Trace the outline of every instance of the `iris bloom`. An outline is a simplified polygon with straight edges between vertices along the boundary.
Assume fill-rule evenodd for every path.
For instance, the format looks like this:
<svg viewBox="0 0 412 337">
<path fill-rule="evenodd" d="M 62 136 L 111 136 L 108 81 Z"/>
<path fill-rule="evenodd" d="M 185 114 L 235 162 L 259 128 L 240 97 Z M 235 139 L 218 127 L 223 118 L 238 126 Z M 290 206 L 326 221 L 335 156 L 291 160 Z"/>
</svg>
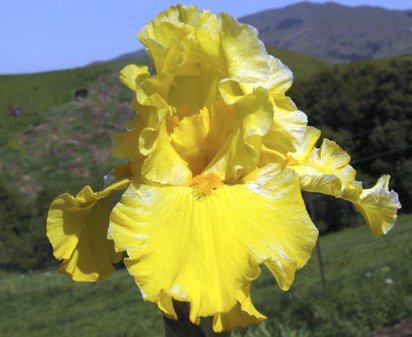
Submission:
<svg viewBox="0 0 412 337">
<path fill-rule="evenodd" d="M 335 143 L 325 138 L 319 148 L 315 147 L 321 131 L 307 125 L 307 118 L 285 94 L 292 84 L 292 72 L 277 59 L 268 54 L 255 29 L 226 14 L 214 15 L 191 6 L 171 7 L 145 26 L 138 36 L 152 59 L 157 73 L 150 75 L 147 66 L 128 65 L 121 72 L 120 79 L 135 95 L 132 104 L 137 113 L 128 123 L 126 131 L 113 136 L 113 155 L 124 162 L 113 170 L 113 182 L 102 191 L 94 192 L 88 185 L 76 196 L 64 194 L 56 198 L 49 209 L 47 232 L 57 259 L 63 260 L 60 270 L 76 281 L 97 281 L 113 272 L 113 264 L 126 255 L 124 262 L 146 301 L 155 302 L 165 316 L 177 319 L 173 301 L 190 302 L 190 320 L 197 325 L 202 317 L 213 317 L 213 329 L 217 332 L 245 326 L 266 319 L 253 305 L 250 296 L 251 282 L 259 276 L 261 263 L 270 270 L 280 288 L 285 291 L 291 286 L 296 271 L 306 264 L 317 241 L 318 231 L 309 217 L 300 191 L 319 192 L 350 201 L 363 216 L 375 235 L 385 233 L 394 225 L 399 202 L 396 193 L 388 190 L 389 176 L 381 177 L 373 188 L 365 189 L 355 178 L 356 171 L 349 165 L 350 156 Z M 109 199 L 117 191 L 124 191 L 121 200 L 110 210 Z"/>
</svg>

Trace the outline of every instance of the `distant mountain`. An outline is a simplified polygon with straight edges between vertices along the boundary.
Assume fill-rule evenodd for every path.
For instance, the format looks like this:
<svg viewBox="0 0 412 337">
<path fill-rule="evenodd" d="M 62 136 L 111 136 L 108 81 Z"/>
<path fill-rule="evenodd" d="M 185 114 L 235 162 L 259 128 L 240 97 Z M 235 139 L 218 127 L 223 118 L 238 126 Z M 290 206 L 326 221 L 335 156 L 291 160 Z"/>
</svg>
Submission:
<svg viewBox="0 0 412 337">
<path fill-rule="evenodd" d="M 91 63 L 85 66 L 93 66 L 111 62 L 116 62 L 120 61 L 138 59 L 143 61 L 141 62 L 147 63 L 149 59 L 145 50 L 143 49 L 139 49 L 139 50 L 132 52 L 122 54 L 112 59 L 104 61 L 96 61 Z"/>
<path fill-rule="evenodd" d="M 258 29 L 260 38 L 268 46 L 288 49 L 305 53 L 329 62 L 343 62 L 379 58 L 396 55 L 412 53 L 412 9 L 407 11 L 389 10 L 378 7 L 362 6 L 350 7 L 330 2 L 323 4 L 316 4 L 308 2 L 303 2 L 278 9 L 268 10 L 241 18 L 240 21 L 250 24 Z"/>
<path fill-rule="evenodd" d="M 407 11 L 389 10 L 383 8 L 367 6 L 350 7 L 330 2 L 323 4 L 318 4 L 307 2 L 303 2 L 278 9 L 268 10 L 240 18 L 241 22 L 248 23 L 258 29 L 260 38 L 268 46 L 296 51 L 310 55 L 325 61 L 336 63 L 379 58 L 412 53 L 412 9 Z M 139 58 L 144 57 L 144 50 L 122 55 L 110 61 Z"/>
</svg>

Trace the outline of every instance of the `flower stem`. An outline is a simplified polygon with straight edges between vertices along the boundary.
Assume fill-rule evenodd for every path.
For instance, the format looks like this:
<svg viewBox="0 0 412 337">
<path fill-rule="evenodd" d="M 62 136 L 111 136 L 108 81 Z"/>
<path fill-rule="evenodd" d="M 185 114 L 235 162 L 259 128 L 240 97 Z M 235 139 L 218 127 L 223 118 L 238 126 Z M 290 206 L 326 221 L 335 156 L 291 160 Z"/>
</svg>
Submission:
<svg viewBox="0 0 412 337">
<path fill-rule="evenodd" d="M 189 312 L 190 308 L 188 303 L 178 302 L 173 302 L 175 310 L 178 316 L 178 320 L 175 320 L 164 317 L 164 321 L 165 337 L 229 337 L 231 332 L 217 333 L 213 332 L 212 327 L 212 318 L 203 318 L 200 325 L 193 324 L 189 319 Z"/>
<path fill-rule="evenodd" d="M 324 264 L 319 240 L 318 240 L 316 245 L 316 249 L 317 253 L 318 263 L 321 279 L 323 289 L 325 290 L 327 289 L 327 285 L 326 280 L 324 269 Z M 312 194 L 310 193 L 305 193 L 304 195 L 307 207 L 308 209 L 309 207 L 309 212 L 312 222 L 316 222 L 315 220 L 316 214 L 314 205 L 312 199 Z"/>
</svg>

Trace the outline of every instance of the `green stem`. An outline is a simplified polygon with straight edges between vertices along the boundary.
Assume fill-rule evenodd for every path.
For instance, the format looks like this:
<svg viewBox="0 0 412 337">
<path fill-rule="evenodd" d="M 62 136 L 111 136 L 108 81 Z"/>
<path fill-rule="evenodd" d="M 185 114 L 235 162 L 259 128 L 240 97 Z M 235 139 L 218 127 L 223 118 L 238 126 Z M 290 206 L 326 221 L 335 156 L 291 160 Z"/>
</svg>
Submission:
<svg viewBox="0 0 412 337">
<path fill-rule="evenodd" d="M 188 303 L 174 301 L 173 303 L 176 312 L 178 316 L 178 320 L 169 319 L 164 316 L 164 321 L 165 337 L 230 337 L 230 332 L 218 333 L 213 332 L 212 327 L 212 318 L 203 318 L 200 325 L 193 324 L 189 319 L 189 315 L 190 307 Z"/>
<path fill-rule="evenodd" d="M 321 279 L 323 289 L 326 290 L 327 286 L 324 268 L 324 264 L 320 245 L 320 240 L 318 239 L 316 246 L 316 248 L 318 263 Z M 309 212 L 311 219 L 313 223 L 316 223 L 315 219 L 316 215 L 315 208 L 312 199 L 312 194 L 310 193 L 305 193 L 304 196 L 306 203 L 307 207 L 309 208 Z"/>
</svg>

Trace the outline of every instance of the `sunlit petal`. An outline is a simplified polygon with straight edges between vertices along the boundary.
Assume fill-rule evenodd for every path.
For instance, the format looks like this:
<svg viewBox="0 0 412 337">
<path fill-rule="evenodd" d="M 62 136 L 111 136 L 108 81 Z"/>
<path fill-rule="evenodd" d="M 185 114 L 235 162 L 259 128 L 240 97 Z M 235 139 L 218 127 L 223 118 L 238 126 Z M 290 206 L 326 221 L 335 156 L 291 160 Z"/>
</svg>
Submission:
<svg viewBox="0 0 412 337">
<path fill-rule="evenodd" d="M 113 241 L 107 239 L 107 235 L 109 211 L 109 196 L 116 191 L 125 189 L 129 183 L 128 179 L 116 182 L 100 192 L 95 192 L 88 186 L 84 187 L 75 198 L 67 193 L 57 197 L 50 206 L 47 222 L 47 235 L 53 247 L 54 256 L 63 262 L 59 270 L 69 275 L 73 280 L 87 282 L 97 281 L 112 273 L 114 269 L 112 264 L 120 260 L 121 255 L 114 251 Z"/>
<path fill-rule="evenodd" d="M 389 191 L 389 181 L 390 177 L 387 175 L 383 175 L 372 188 L 362 190 L 360 182 L 356 187 L 350 187 L 357 190 L 354 194 L 348 187 L 348 191 L 344 193 L 343 198 L 352 202 L 357 210 L 361 213 L 375 236 L 379 236 L 388 232 L 395 224 L 397 217 L 397 210 L 401 208 L 397 193 L 393 191 Z"/>
<path fill-rule="evenodd" d="M 119 80 L 125 85 L 132 91 L 136 91 L 139 83 L 143 80 L 150 76 L 150 74 L 147 66 L 128 65 L 121 70 Z"/>
<path fill-rule="evenodd" d="M 165 184 L 182 185 L 188 184 L 192 176 L 191 172 L 186 161 L 180 157 L 170 142 L 170 137 L 167 131 L 166 122 L 163 122 L 159 130 L 155 130 L 145 129 L 142 136 L 146 139 L 147 142 L 153 142 L 152 152 L 147 154 L 147 157 L 143 163 L 141 170 L 142 175 L 149 180 Z"/>
<path fill-rule="evenodd" d="M 126 261 L 126 265 L 138 284 L 145 299 L 156 303 L 170 317 L 175 317 L 175 312 L 171 310 L 170 301 L 166 301 L 165 296 L 190 303 L 190 320 L 198 324 L 200 317 L 214 316 L 214 330 L 218 331 L 244 325 L 264 318 L 251 305 L 249 292 L 250 282 L 259 275 L 258 264 L 263 263 L 272 271 L 280 287 L 285 290 L 290 287 L 295 271 L 305 264 L 316 241 L 317 231 L 311 222 L 301 198 L 298 177 L 290 170 L 283 170 L 278 166 L 271 165 L 253 172 L 240 183 L 233 185 L 218 184 L 212 174 L 198 179 L 192 187 L 159 185 L 138 181 L 131 184 L 111 214 L 110 237 L 114 239 L 117 251 L 126 251 L 129 257 Z M 201 184 L 202 179 L 208 181 L 216 187 L 210 189 Z"/>
<path fill-rule="evenodd" d="M 301 145 L 295 153 L 290 153 L 286 162 L 286 166 L 296 171 L 301 178 L 302 189 L 306 191 L 322 193 L 340 197 L 343 191 L 344 186 L 348 185 L 355 180 L 356 172 L 349 164 L 350 157 L 339 145 L 332 141 L 324 139 L 320 148 L 311 147 L 315 145 L 316 141 L 319 136 L 319 132 L 316 129 L 307 127 L 305 134 L 305 138 Z"/>
</svg>

